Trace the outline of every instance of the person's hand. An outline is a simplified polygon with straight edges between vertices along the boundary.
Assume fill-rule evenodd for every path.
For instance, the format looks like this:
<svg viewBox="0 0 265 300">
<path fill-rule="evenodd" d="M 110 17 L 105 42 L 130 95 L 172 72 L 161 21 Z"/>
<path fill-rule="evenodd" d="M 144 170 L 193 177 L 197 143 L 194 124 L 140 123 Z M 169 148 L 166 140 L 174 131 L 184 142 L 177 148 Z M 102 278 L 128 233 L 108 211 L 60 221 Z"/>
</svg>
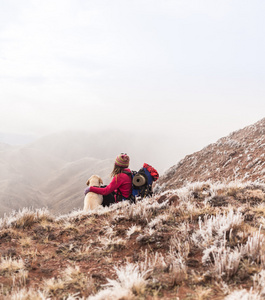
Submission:
<svg viewBox="0 0 265 300">
<path fill-rule="evenodd" d="M 87 187 L 84 192 L 85 196 L 90 190 L 90 187 Z"/>
</svg>

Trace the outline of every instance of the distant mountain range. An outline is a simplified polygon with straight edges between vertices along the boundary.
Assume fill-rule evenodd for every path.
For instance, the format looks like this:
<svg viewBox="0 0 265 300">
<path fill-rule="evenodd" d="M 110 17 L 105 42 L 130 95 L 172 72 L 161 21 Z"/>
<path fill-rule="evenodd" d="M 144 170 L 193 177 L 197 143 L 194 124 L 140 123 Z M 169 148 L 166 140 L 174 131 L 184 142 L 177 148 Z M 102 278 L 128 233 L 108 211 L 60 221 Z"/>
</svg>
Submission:
<svg viewBox="0 0 265 300">
<path fill-rule="evenodd" d="M 58 213 L 66 213 L 75 208 L 83 207 L 83 191 L 86 186 L 86 181 L 92 174 L 96 174 L 100 175 L 105 183 L 109 183 L 110 179 L 109 175 L 112 170 L 115 157 L 121 152 L 127 152 L 131 158 L 131 162 L 130 167 L 135 170 L 141 168 L 144 162 L 155 165 L 155 167 L 159 169 L 158 161 L 162 155 L 154 146 L 149 139 L 135 135 L 118 132 L 113 133 L 108 131 L 94 134 L 86 132 L 65 132 L 46 136 L 26 145 L 17 146 L 0 143 L 0 218 L 5 213 L 20 209 L 24 207 L 31 207 L 38 208 L 46 206 L 52 211 Z"/>
<path fill-rule="evenodd" d="M 157 184 L 163 186 L 163 190 L 179 188 L 187 182 L 205 181 L 210 180 L 213 182 L 220 181 L 229 181 L 237 179 L 245 181 L 250 181 L 265 182 L 265 118 L 256 123 L 234 132 L 228 136 L 220 139 L 215 143 L 211 144 L 199 151 L 187 156 L 177 164 L 168 169 L 159 180 Z"/>
<path fill-rule="evenodd" d="M 84 132 L 65 132 L 46 136 L 26 145 L 14 146 L 0 143 L 0 217 L 9 212 L 27 207 L 39 208 L 45 206 L 55 213 L 67 213 L 75 208 L 82 208 L 85 188 L 87 179 L 93 174 L 99 174 L 107 185 L 111 179 L 109 175 L 113 167 L 115 156 L 121 152 L 127 152 L 131 158 L 131 170 L 139 170 L 144 162 L 153 165 L 159 172 L 166 152 L 163 141 L 153 140 L 135 135 L 108 131 L 95 134 Z M 186 182 L 205 181 L 230 181 L 236 179 L 265 182 L 265 118 L 255 124 L 236 131 L 199 151 L 187 156 L 177 164 L 168 169 L 160 178 L 157 183 L 161 190 L 173 189 L 183 186 Z M 154 146 L 160 142 L 160 146 Z"/>
</svg>

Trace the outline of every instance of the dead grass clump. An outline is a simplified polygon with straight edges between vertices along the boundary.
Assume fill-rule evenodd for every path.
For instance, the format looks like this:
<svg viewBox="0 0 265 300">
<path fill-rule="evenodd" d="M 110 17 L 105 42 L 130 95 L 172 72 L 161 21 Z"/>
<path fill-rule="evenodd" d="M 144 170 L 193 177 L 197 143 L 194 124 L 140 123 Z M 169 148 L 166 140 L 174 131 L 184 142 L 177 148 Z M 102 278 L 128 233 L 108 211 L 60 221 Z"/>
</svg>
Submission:
<svg viewBox="0 0 265 300">
<path fill-rule="evenodd" d="M 22 269 L 17 272 L 13 274 L 12 278 L 13 284 L 13 286 L 16 286 L 21 287 L 26 285 L 28 277 L 28 271 L 23 269 Z"/>
<path fill-rule="evenodd" d="M 147 224 L 152 217 L 157 214 L 162 210 L 166 208 L 169 204 L 168 205 L 168 200 L 164 202 L 160 203 L 159 203 L 153 198 L 144 198 L 144 199 L 140 201 L 135 204 L 130 205 L 128 208 L 127 217 L 128 220 L 130 220 L 134 221 L 138 223 Z"/>
<path fill-rule="evenodd" d="M 236 300 L 240 299 L 245 300 L 261 300 L 263 299 L 258 292 L 254 292 L 251 288 L 250 291 L 245 290 L 247 289 L 242 289 L 240 290 L 236 290 L 234 291 L 229 295 L 225 297 L 225 300 Z"/>
<path fill-rule="evenodd" d="M 22 212 L 14 222 L 12 223 L 13 227 L 18 228 L 30 228 L 35 222 L 36 224 L 36 219 L 35 212 L 31 211 L 24 211 L 26 212 Z"/>
<path fill-rule="evenodd" d="M 163 224 L 165 224 L 169 217 L 169 214 L 161 214 L 157 216 L 154 219 L 150 220 L 150 222 L 146 225 L 150 228 L 156 228 L 157 230 L 161 230 L 159 229 L 161 228 Z"/>
<path fill-rule="evenodd" d="M 254 205 L 265 201 L 265 194 L 262 190 L 258 189 L 247 189 L 245 188 L 236 193 L 235 198 L 239 201 L 243 203 L 249 202 L 252 205 Z"/>
<path fill-rule="evenodd" d="M 119 268 L 115 267 L 117 278 L 117 280 L 107 279 L 108 283 L 104 285 L 106 288 L 102 290 L 97 294 L 88 298 L 90 300 L 106 300 L 131 299 L 135 299 L 136 296 L 140 297 L 144 295 L 146 290 L 147 282 L 147 278 L 150 272 L 149 270 L 139 270 L 139 266 L 134 264 L 128 264 L 123 267 Z"/>
<path fill-rule="evenodd" d="M 163 241 L 165 241 L 165 235 L 161 232 L 152 228 L 146 227 L 142 233 L 136 238 L 136 242 L 137 242 L 143 245 L 148 244 L 153 244 L 153 248 L 160 248 Z"/>
<path fill-rule="evenodd" d="M 183 219 L 188 219 L 191 221 L 196 220 L 201 213 L 201 209 L 197 202 L 195 202 L 191 199 L 187 199 L 184 201 L 180 201 L 178 205 L 178 206 L 175 207 L 175 211 L 178 211 L 179 216 Z M 172 209 L 171 212 L 173 211 Z"/>
<path fill-rule="evenodd" d="M 32 244 L 32 240 L 30 236 L 25 236 L 27 237 L 23 237 L 19 239 L 19 241 L 20 245 L 24 248 L 29 248 Z"/>
<path fill-rule="evenodd" d="M 135 234 L 136 233 L 141 232 L 142 228 L 141 230 L 141 226 L 133 225 L 126 231 L 126 234 L 128 239 L 132 237 L 131 236 Z"/>
<path fill-rule="evenodd" d="M 247 243 L 243 246 L 242 247 L 242 251 L 245 256 L 253 262 L 256 262 L 257 264 L 261 264 L 264 268 L 265 264 L 265 236 L 260 232 L 261 228 L 260 227 L 259 231 L 255 232 L 252 236 L 248 237 Z"/>
<path fill-rule="evenodd" d="M 145 249 L 144 255 L 144 259 L 141 263 L 140 261 L 139 264 L 140 270 L 151 270 L 151 272 L 158 272 L 156 271 L 163 272 L 167 272 L 169 267 L 166 262 L 165 259 L 165 258 L 160 252 L 150 253 L 146 250 Z"/>
<path fill-rule="evenodd" d="M 9 275 L 24 269 L 24 263 L 23 259 L 13 259 L 10 257 L 8 258 L 2 257 L 0 263 L 0 274 L 4 275 L 7 274 Z"/>
<path fill-rule="evenodd" d="M 192 234 L 191 238 L 194 244 L 195 245 L 202 249 L 205 249 L 214 244 L 217 245 L 224 239 L 224 237 L 232 231 L 230 230 L 235 230 L 240 227 L 244 220 L 242 213 L 239 212 L 235 213 L 232 209 L 226 214 L 218 214 L 215 216 L 206 216 L 203 222 L 200 217 L 199 222 L 199 229 Z"/>
<path fill-rule="evenodd" d="M 213 296 L 216 296 L 216 294 L 214 290 L 210 288 L 206 287 L 202 287 L 200 286 L 196 288 L 196 293 L 195 291 L 196 299 L 196 300 L 200 300 L 213 299 Z"/>
<path fill-rule="evenodd" d="M 47 208 L 43 208 L 41 209 L 36 209 L 35 211 L 36 217 L 36 221 L 41 223 L 42 222 L 48 222 L 50 223 L 55 221 L 55 218 L 50 212 Z"/>
<path fill-rule="evenodd" d="M 111 237 L 103 236 L 98 238 L 99 242 L 103 245 L 102 246 L 99 250 L 111 251 L 115 250 L 124 249 L 126 244 L 126 242 L 124 239 L 116 237 Z"/>
<path fill-rule="evenodd" d="M 211 192 L 210 188 L 211 188 L 210 184 L 204 183 L 202 181 L 201 186 L 195 186 L 193 190 L 192 195 L 195 199 L 202 200 L 206 198 L 206 197 L 210 197 L 211 196 Z"/>
<path fill-rule="evenodd" d="M 22 208 L 24 209 L 18 211 L 13 211 L 9 216 L 5 215 L 4 218 L 0 219 L 0 229 L 3 228 L 11 228 L 9 227 L 18 228 L 22 228 L 24 229 L 32 227 L 35 223 L 39 222 L 43 222 L 45 220 L 51 222 L 55 221 L 53 217 L 50 213 L 46 208 L 38 209 L 34 210 L 29 208 Z"/>
<path fill-rule="evenodd" d="M 21 238 L 23 238 L 24 234 L 13 228 L 6 228 L 1 230 L 0 231 L 0 239 L 2 243 L 17 240 Z"/>
<path fill-rule="evenodd" d="M 228 280 L 237 273 L 242 256 L 242 252 L 238 248 L 232 249 L 228 247 L 225 247 L 225 244 L 220 247 L 213 246 L 203 251 L 204 254 L 202 258 L 203 265 L 209 265 L 211 269 L 210 270 L 211 276 L 215 278 L 220 278 Z"/>
<path fill-rule="evenodd" d="M 45 300 L 43 299 L 47 300 L 50 299 L 48 294 L 44 291 L 36 290 L 32 288 L 26 289 L 28 288 L 24 288 L 20 289 L 14 289 L 8 296 L 7 294 L 5 299 L 10 300 L 41 300 L 39 299 Z"/>
<path fill-rule="evenodd" d="M 169 242 L 170 248 L 172 249 L 182 257 L 186 260 L 187 259 L 190 252 L 190 242 L 187 240 L 182 242 L 178 236 L 179 235 L 176 235 L 172 236 Z"/>
<path fill-rule="evenodd" d="M 231 197 L 237 198 L 237 194 L 240 192 L 241 192 L 242 189 L 237 187 L 232 187 L 227 190 L 227 195 L 229 196 L 233 196 Z"/>
<path fill-rule="evenodd" d="M 190 184 L 188 185 L 187 185 L 183 187 L 176 190 L 175 193 L 179 198 L 181 202 L 191 200 L 193 197 L 193 186 L 194 185 Z"/>
<path fill-rule="evenodd" d="M 28 276 L 28 272 L 25 268 L 24 262 L 21 258 L 19 259 L 13 259 L 10 257 L 8 258 L 2 257 L 0 263 L 0 276 L 4 276 L 5 277 L 10 281 L 12 282 L 13 289 L 15 286 L 20 287 L 25 286 Z"/>
<path fill-rule="evenodd" d="M 226 197 L 223 195 L 217 195 L 213 197 L 208 200 L 208 202 L 211 206 L 216 207 L 221 207 L 228 206 L 228 203 Z"/>
<path fill-rule="evenodd" d="M 167 287 L 172 287 L 184 281 L 187 277 L 187 267 L 185 262 L 185 258 L 181 256 L 182 255 L 174 248 L 172 246 L 165 256 L 160 252 L 150 253 L 146 250 L 144 254 L 144 260 L 141 262 L 139 262 L 140 270 L 150 270 L 150 275 L 149 275 L 152 280 L 150 281 L 150 285 L 156 287 L 158 283 L 158 289 L 160 285 Z"/>
<path fill-rule="evenodd" d="M 265 298 L 265 270 L 261 270 L 260 272 L 255 274 L 253 277 L 254 286 L 254 290 L 259 292 L 261 296 Z"/>
<path fill-rule="evenodd" d="M 123 239 L 116 236 L 117 234 L 115 230 L 114 231 L 114 226 L 105 226 L 102 231 L 105 234 L 102 236 L 98 237 L 98 240 L 102 245 L 101 249 L 107 251 L 109 251 L 121 249 L 125 248 L 126 240 Z"/>
<path fill-rule="evenodd" d="M 185 262 L 185 258 L 181 256 L 182 255 L 175 250 L 176 249 L 170 248 L 169 254 L 166 256 L 166 260 L 169 264 L 169 272 L 172 283 L 171 281 L 172 286 L 179 284 L 187 278 L 187 267 Z"/>
<path fill-rule="evenodd" d="M 81 289 L 84 295 L 89 295 L 95 291 L 94 280 L 84 273 L 79 270 L 81 269 L 77 266 L 74 267 L 70 266 L 65 269 L 66 270 L 61 271 L 60 275 L 56 278 L 52 278 L 44 280 L 43 287 L 42 286 L 43 291 L 47 294 L 53 295 L 55 297 L 66 298 L 68 295 L 70 290 L 76 292 L 80 292 Z"/>
<path fill-rule="evenodd" d="M 53 296 L 60 295 L 62 294 L 65 287 L 64 281 L 60 278 L 54 279 L 56 278 L 49 278 L 51 279 L 46 279 L 44 282 L 44 289 L 48 294 L 52 294 Z"/>
<path fill-rule="evenodd" d="M 252 211 L 259 216 L 265 217 L 265 203 L 262 203 L 258 204 L 259 205 L 252 207 L 254 208 L 251 208 Z"/>
<path fill-rule="evenodd" d="M 63 226 L 62 230 L 63 228 L 62 232 L 66 232 L 74 234 L 77 234 L 79 231 L 79 226 L 72 222 L 66 221 L 61 225 Z"/>
</svg>

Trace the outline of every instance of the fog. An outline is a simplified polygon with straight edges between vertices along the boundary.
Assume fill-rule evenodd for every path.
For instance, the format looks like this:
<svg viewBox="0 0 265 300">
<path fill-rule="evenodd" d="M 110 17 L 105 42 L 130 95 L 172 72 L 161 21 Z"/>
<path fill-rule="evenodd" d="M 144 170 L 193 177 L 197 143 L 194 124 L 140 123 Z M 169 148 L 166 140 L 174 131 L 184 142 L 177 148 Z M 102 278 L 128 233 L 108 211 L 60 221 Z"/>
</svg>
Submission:
<svg viewBox="0 0 265 300">
<path fill-rule="evenodd" d="M 128 136 L 139 132 L 139 144 L 148 141 L 164 162 L 160 168 L 165 169 L 186 155 L 198 150 L 235 130 L 251 124 L 264 117 L 265 105 L 264 99 L 265 85 L 264 1 L 213 0 L 165 0 L 152 1 L 146 0 L 97 0 L 87 1 L 83 0 L 9 1 L 0 1 L 0 141 L 23 143 L 23 136 L 29 140 L 66 130 L 99 133 L 106 130 L 126 132 Z M 120 143 L 115 137 L 112 143 Z"/>
</svg>

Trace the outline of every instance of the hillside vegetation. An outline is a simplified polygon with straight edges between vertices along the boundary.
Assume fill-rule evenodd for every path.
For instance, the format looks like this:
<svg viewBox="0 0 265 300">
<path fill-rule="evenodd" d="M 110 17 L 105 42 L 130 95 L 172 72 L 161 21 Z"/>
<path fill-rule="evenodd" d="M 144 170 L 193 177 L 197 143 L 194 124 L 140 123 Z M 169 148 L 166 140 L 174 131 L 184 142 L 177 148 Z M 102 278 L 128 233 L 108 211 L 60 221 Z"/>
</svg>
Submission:
<svg viewBox="0 0 265 300">
<path fill-rule="evenodd" d="M 246 182 L 234 181 L 227 183 L 213 183 L 206 181 L 192 183 L 178 189 L 161 192 L 161 187 L 157 185 L 155 195 L 131 205 L 127 201 L 86 213 L 80 210 L 74 211 L 66 215 L 55 216 L 45 209 L 32 210 L 25 208 L 19 212 L 15 212 L 0 219 L 0 299 L 87 299 L 91 300 L 160 299 L 265 299 L 265 185 L 255 182 Z"/>
<path fill-rule="evenodd" d="M 216 181 L 231 181 L 236 179 L 254 181 L 265 182 L 265 118 L 254 124 L 234 132 L 227 136 L 220 139 L 215 143 L 209 145 L 199 151 L 187 156 L 169 169 L 159 180 L 160 185 L 163 185 L 164 190 L 181 187 L 187 182 L 205 181 L 209 180 Z"/>
</svg>

